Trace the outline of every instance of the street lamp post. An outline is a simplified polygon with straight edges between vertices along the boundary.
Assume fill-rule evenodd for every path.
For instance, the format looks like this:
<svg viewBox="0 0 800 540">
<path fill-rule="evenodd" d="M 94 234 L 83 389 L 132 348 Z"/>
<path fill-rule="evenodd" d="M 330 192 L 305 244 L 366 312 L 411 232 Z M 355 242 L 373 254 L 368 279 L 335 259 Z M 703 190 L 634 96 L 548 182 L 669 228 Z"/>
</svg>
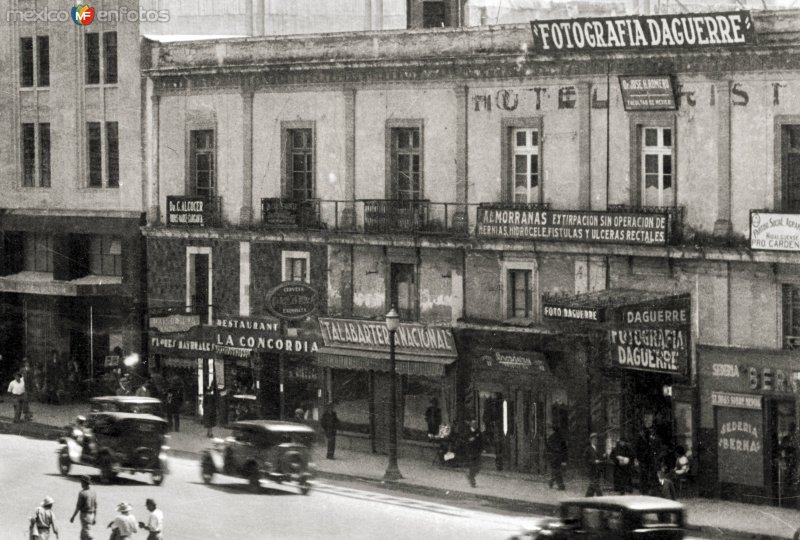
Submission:
<svg viewBox="0 0 800 540">
<path fill-rule="evenodd" d="M 397 440 L 396 379 L 395 336 L 396 331 L 399 327 L 399 314 L 393 305 L 391 309 L 385 316 L 386 326 L 389 333 L 390 375 L 391 379 L 390 390 L 389 435 L 389 462 L 383 478 L 386 481 L 395 481 L 403 478 L 398 467 L 397 456 L 398 451 Z"/>
</svg>

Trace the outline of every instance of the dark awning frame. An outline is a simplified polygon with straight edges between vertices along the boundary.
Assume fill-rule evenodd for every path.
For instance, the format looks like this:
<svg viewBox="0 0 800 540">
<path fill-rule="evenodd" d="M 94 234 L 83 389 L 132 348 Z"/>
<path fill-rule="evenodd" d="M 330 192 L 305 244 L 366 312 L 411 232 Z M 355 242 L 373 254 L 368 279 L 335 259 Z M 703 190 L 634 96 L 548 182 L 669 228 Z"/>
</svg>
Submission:
<svg viewBox="0 0 800 540">
<path fill-rule="evenodd" d="M 348 369 L 389 372 L 391 368 L 391 362 L 388 352 L 378 351 L 365 351 L 347 348 L 329 347 L 322 347 L 315 360 L 316 366 L 338 369 Z M 395 355 L 397 373 L 408 375 L 416 375 L 434 377 L 444 377 L 447 367 L 456 360 L 456 356 L 412 355 L 399 353 Z"/>
</svg>

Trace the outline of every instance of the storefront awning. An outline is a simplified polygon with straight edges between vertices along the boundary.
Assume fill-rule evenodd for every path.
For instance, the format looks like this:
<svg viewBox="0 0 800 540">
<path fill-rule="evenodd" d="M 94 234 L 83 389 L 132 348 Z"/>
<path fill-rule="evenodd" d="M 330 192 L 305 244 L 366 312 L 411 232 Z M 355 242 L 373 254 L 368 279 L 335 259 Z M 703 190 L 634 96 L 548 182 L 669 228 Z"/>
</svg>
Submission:
<svg viewBox="0 0 800 540">
<path fill-rule="evenodd" d="M 54 280 L 52 272 L 44 272 L 24 271 L 14 274 L 0 277 L 0 292 L 12 293 L 75 297 L 125 295 L 122 285 L 122 276 L 100 276 L 90 275 L 69 281 Z"/>
<path fill-rule="evenodd" d="M 365 351 L 348 348 L 322 347 L 316 359 L 317 366 L 342 369 L 390 371 L 391 367 L 389 353 L 382 351 Z M 396 360 L 396 371 L 401 374 L 410 375 L 418 375 L 436 377 L 444 376 L 446 367 L 455 361 L 455 356 L 413 355 L 398 353 L 394 356 Z"/>
<path fill-rule="evenodd" d="M 566 320 L 578 322 L 603 322 L 610 321 L 613 317 L 613 311 L 622 307 L 664 301 L 683 296 L 661 292 L 619 288 L 615 288 L 573 295 L 549 295 L 544 297 L 542 301 L 542 315 L 545 320 L 549 319 Z"/>
<path fill-rule="evenodd" d="M 162 359 L 162 366 L 177 369 L 186 369 L 191 370 L 196 368 L 197 364 L 197 360 L 188 358 L 166 357 Z"/>
</svg>

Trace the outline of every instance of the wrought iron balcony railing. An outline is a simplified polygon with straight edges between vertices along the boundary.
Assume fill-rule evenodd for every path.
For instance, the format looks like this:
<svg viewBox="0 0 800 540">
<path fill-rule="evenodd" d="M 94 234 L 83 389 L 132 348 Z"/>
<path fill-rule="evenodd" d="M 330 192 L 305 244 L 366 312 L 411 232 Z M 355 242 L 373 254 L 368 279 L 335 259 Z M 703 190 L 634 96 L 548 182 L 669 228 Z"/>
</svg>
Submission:
<svg viewBox="0 0 800 540">
<path fill-rule="evenodd" d="M 322 229 L 326 228 L 326 224 L 321 221 L 320 210 L 321 201 L 317 199 L 297 200 L 278 198 L 263 198 L 261 202 L 262 210 L 262 223 L 265 227 L 274 228 L 283 228 Z"/>
</svg>

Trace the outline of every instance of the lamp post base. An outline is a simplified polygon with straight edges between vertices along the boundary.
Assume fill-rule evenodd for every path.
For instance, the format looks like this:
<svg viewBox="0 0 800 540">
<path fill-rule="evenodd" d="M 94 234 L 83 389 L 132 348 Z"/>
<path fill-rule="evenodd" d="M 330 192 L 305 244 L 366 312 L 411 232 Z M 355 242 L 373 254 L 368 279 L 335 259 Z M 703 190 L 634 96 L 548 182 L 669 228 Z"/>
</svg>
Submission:
<svg viewBox="0 0 800 540">
<path fill-rule="evenodd" d="M 397 464 L 389 464 L 381 481 L 396 481 L 404 479 L 401 473 L 397 465 Z"/>
</svg>

